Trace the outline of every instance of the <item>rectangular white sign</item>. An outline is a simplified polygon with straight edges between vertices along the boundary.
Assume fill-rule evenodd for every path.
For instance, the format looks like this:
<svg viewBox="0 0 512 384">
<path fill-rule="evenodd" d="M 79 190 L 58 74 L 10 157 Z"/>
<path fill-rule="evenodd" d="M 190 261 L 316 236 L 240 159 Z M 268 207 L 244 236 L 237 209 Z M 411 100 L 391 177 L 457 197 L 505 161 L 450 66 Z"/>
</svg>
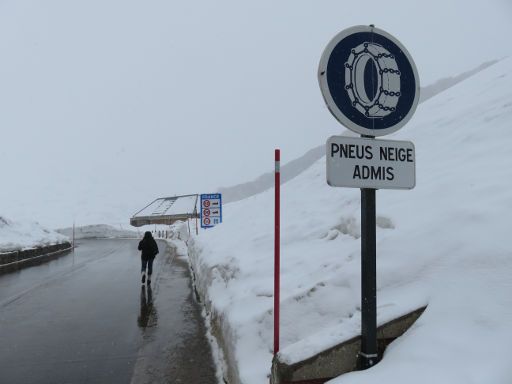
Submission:
<svg viewBox="0 0 512 384">
<path fill-rule="evenodd" d="M 379 140 L 366 138 L 356 138 L 341 136 L 333 136 L 328 139 L 326 146 L 327 182 L 330 186 L 337 187 L 369 188 L 380 189 L 413 189 L 416 183 L 415 172 L 415 150 L 413 142 L 405 141 Z"/>
</svg>

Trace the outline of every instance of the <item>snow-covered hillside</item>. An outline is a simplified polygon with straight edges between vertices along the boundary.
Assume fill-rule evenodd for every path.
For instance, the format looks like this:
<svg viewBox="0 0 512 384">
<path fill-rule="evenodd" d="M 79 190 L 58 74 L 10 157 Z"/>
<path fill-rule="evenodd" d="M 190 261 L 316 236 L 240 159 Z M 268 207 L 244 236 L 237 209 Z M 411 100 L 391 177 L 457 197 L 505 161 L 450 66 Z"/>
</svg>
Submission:
<svg viewBox="0 0 512 384">
<path fill-rule="evenodd" d="M 273 187 L 274 183 L 274 176 L 273 172 L 268 172 L 253 180 L 228 187 L 220 187 L 217 192 L 222 193 L 224 203 L 239 201 L 265 191 Z M 499 60 L 493 60 L 482 64 L 476 68 L 458 75 L 441 79 L 434 83 L 421 88 L 420 99 L 420 103 L 429 99 L 461 82 L 496 63 Z M 303 155 L 285 164 L 281 168 L 281 183 L 284 183 L 301 173 L 319 159 L 325 155 L 325 145 L 323 144 L 311 149 Z"/>
<path fill-rule="evenodd" d="M 68 237 L 46 228 L 35 222 L 20 222 L 11 220 L 0 216 L 0 252 L 7 252 L 63 243 L 69 241 Z"/>
<path fill-rule="evenodd" d="M 427 310 L 409 331 L 390 345 L 380 363 L 370 370 L 348 374 L 332 382 L 337 384 L 372 383 L 511 383 L 512 379 L 508 348 L 512 341 L 512 246 L 510 242 L 508 221 L 512 214 L 512 59 L 506 59 L 422 104 L 409 124 L 390 138 L 415 142 L 417 158 L 417 183 L 414 191 L 377 191 L 378 321 L 428 303 Z M 358 331 L 360 322 L 360 193 L 358 189 L 330 188 L 325 182 L 325 161 L 324 157 L 295 179 L 284 185 L 282 192 L 282 330 L 281 347 L 284 355 L 310 354 L 333 343 L 344 334 Z M 241 381 L 245 384 L 267 383 L 272 358 L 273 250 L 273 190 L 224 207 L 224 223 L 212 230 L 204 231 L 190 244 L 191 259 L 198 275 L 198 288 L 205 292 L 212 311 L 223 320 L 224 337 L 232 349 Z"/>
</svg>

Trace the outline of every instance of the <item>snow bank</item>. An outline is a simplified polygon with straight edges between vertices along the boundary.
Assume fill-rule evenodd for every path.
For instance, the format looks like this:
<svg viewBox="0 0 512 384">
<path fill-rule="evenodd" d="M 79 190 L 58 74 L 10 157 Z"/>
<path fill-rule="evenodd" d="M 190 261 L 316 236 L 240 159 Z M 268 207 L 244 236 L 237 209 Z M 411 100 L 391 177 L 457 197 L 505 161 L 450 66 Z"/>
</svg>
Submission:
<svg viewBox="0 0 512 384">
<path fill-rule="evenodd" d="M 166 241 L 175 249 L 178 256 L 187 256 L 188 252 L 187 243 L 190 237 L 187 222 L 183 221 L 178 221 L 171 225 L 165 227 L 169 234 L 169 239 Z"/>
<path fill-rule="evenodd" d="M 98 224 L 96 225 L 92 225 L 80 226 L 75 228 L 75 239 L 109 238 L 136 238 L 140 236 L 136 231 L 123 229 L 124 228 L 117 228 L 110 225 L 102 224 Z M 62 234 L 71 238 L 73 235 L 73 227 L 66 227 L 68 228 L 57 229 L 56 231 Z"/>
<path fill-rule="evenodd" d="M 390 346 L 379 365 L 367 371 L 349 374 L 335 380 L 334 384 L 375 383 L 511 383 L 512 377 L 507 348 L 512 342 L 512 245 L 507 240 L 509 233 L 508 221 L 512 214 L 511 186 L 512 182 L 512 59 L 506 59 L 424 103 L 407 126 L 389 138 L 414 141 L 417 154 L 417 185 L 413 191 L 377 191 L 378 321 L 428 303 L 428 308 L 414 326 Z M 360 190 L 328 187 L 325 181 L 325 161 L 324 157 L 295 179 L 284 185 L 282 192 L 282 302 L 281 345 L 283 358 L 291 360 L 302 358 L 328 347 L 348 333 L 360 332 Z M 223 225 L 203 232 L 190 243 L 190 257 L 197 275 L 197 288 L 204 293 L 209 310 L 221 321 L 223 337 L 231 353 L 228 359 L 242 384 L 266 383 L 272 360 L 273 250 L 273 190 L 224 207 Z"/>
<path fill-rule="evenodd" d="M 56 232 L 45 228 L 36 222 L 19 222 L 7 219 L 7 218 L 0 216 L 0 253 L 27 249 L 63 243 L 69 241 L 69 238 Z"/>
</svg>

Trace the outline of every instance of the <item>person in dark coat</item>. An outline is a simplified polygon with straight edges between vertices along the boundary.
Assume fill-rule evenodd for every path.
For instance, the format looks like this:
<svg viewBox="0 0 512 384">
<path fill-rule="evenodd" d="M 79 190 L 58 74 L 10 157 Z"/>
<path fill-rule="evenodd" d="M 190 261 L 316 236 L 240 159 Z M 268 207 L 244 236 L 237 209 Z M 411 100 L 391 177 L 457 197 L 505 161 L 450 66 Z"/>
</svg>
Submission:
<svg viewBox="0 0 512 384">
<path fill-rule="evenodd" d="M 141 252 L 141 263 L 142 283 L 144 284 L 146 280 L 146 267 L 147 269 L 147 281 L 149 285 L 151 279 L 153 263 L 155 257 L 159 252 L 157 244 L 152 235 L 150 231 L 146 231 L 144 237 L 139 243 L 138 248 Z"/>
</svg>

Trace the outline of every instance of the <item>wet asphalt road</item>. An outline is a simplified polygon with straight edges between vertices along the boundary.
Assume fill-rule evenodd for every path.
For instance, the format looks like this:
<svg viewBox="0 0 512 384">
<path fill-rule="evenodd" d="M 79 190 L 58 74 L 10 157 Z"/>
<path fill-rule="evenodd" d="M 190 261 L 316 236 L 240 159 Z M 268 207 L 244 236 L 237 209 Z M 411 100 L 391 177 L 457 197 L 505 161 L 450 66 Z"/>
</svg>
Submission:
<svg viewBox="0 0 512 384">
<path fill-rule="evenodd" d="M 194 300 L 186 261 L 166 251 L 165 243 L 159 242 L 160 253 L 155 260 L 153 279 L 150 287 L 142 286 L 140 280 L 140 258 L 136 240 L 90 240 L 81 242 L 75 252 L 45 263 L 15 272 L 0 275 L 0 384 L 98 384 L 179 383 L 217 384 L 210 348 L 205 336 L 205 331 L 198 304 Z"/>
</svg>

